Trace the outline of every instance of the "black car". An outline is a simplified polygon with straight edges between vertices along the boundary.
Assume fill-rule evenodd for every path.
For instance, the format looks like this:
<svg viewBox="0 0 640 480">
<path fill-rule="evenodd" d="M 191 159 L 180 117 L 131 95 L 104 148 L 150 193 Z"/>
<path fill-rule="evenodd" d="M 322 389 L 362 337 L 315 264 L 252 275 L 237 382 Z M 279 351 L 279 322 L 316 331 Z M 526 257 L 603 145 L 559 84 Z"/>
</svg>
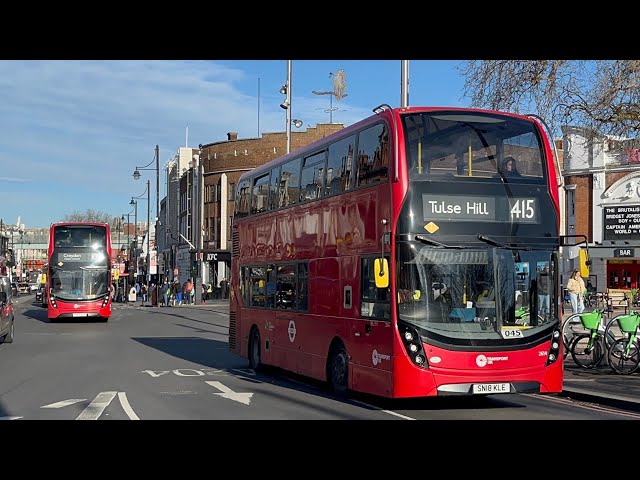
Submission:
<svg viewBox="0 0 640 480">
<path fill-rule="evenodd" d="M 19 296 L 19 291 L 18 284 L 15 282 L 11 282 L 11 288 L 13 297 L 14 296 Z"/>
</svg>

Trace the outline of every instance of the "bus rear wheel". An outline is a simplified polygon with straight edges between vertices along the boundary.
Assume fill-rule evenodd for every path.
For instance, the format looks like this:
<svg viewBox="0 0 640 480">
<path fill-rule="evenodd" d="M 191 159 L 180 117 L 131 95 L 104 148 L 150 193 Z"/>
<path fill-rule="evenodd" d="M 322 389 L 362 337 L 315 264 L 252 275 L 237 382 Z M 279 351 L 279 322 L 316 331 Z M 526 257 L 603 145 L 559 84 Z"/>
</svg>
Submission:
<svg viewBox="0 0 640 480">
<path fill-rule="evenodd" d="M 249 367 L 255 371 L 261 368 L 262 364 L 261 359 L 261 345 L 260 334 L 257 327 L 254 327 L 250 333 L 249 342 Z"/>
<path fill-rule="evenodd" d="M 346 396 L 348 388 L 348 357 L 344 346 L 340 345 L 331 350 L 331 351 L 327 368 L 327 378 L 330 389 L 335 394 L 342 397 Z"/>
</svg>

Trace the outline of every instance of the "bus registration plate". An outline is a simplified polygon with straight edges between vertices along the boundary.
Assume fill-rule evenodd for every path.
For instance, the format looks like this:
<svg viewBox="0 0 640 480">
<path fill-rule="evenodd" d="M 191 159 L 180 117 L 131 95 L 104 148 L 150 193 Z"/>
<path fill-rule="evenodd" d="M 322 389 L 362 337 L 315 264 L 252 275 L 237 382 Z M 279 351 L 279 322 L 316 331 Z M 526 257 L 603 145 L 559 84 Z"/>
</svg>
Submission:
<svg viewBox="0 0 640 480">
<path fill-rule="evenodd" d="M 473 384 L 473 394 L 485 394 L 506 393 L 510 393 L 510 383 L 496 383 L 492 384 Z"/>
<path fill-rule="evenodd" d="M 87 317 L 87 313 L 73 313 L 72 316 L 75 317 Z"/>
</svg>

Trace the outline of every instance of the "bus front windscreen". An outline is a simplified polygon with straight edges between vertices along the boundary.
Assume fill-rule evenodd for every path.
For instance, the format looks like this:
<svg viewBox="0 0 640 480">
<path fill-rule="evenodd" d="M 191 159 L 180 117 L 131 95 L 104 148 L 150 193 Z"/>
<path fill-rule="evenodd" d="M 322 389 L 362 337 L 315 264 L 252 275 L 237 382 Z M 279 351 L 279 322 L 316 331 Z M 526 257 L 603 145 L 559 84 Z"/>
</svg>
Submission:
<svg viewBox="0 0 640 480">
<path fill-rule="evenodd" d="M 80 300 L 91 300 L 103 297 L 110 293 L 110 284 L 109 279 L 110 273 L 108 268 L 80 266 L 75 266 L 67 268 L 61 268 L 55 267 L 51 269 L 51 275 L 52 295 L 56 298 L 63 300 L 77 301 Z"/>
<path fill-rule="evenodd" d="M 509 339 L 526 337 L 542 328 L 546 328 L 555 316 L 555 307 L 551 298 L 554 283 L 555 255 L 552 251 L 523 251 L 507 248 L 478 248 L 458 249 L 436 248 L 410 242 L 402 242 L 398 245 L 397 274 L 398 319 L 421 329 L 443 337 L 474 342 L 485 340 L 495 343 L 496 339 Z"/>
</svg>

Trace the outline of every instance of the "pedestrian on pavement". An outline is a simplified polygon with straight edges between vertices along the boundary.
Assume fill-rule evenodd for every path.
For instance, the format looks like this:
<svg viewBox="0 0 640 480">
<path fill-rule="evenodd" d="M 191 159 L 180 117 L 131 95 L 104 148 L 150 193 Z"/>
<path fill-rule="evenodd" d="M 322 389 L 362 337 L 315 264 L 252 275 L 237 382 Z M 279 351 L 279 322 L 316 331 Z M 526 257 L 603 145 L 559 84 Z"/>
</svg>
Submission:
<svg viewBox="0 0 640 480">
<path fill-rule="evenodd" d="M 570 297 L 570 301 L 572 308 L 574 314 L 583 312 L 585 307 L 583 301 L 584 293 L 586 289 L 585 284 L 578 270 L 574 270 L 571 275 L 567 283 L 567 290 Z"/>
<path fill-rule="evenodd" d="M 228 282 L 225 276 L 220 282 L 221 291 L 221 295 L 222 299 L 224 299 L 228 298 Z"/>
<path fill-rule="evenodd" d="M 168 282 L 165 278 L 162 288 L 163 300 L 163 306 L 169 306 L 170 287 Z"/>
</svg>

